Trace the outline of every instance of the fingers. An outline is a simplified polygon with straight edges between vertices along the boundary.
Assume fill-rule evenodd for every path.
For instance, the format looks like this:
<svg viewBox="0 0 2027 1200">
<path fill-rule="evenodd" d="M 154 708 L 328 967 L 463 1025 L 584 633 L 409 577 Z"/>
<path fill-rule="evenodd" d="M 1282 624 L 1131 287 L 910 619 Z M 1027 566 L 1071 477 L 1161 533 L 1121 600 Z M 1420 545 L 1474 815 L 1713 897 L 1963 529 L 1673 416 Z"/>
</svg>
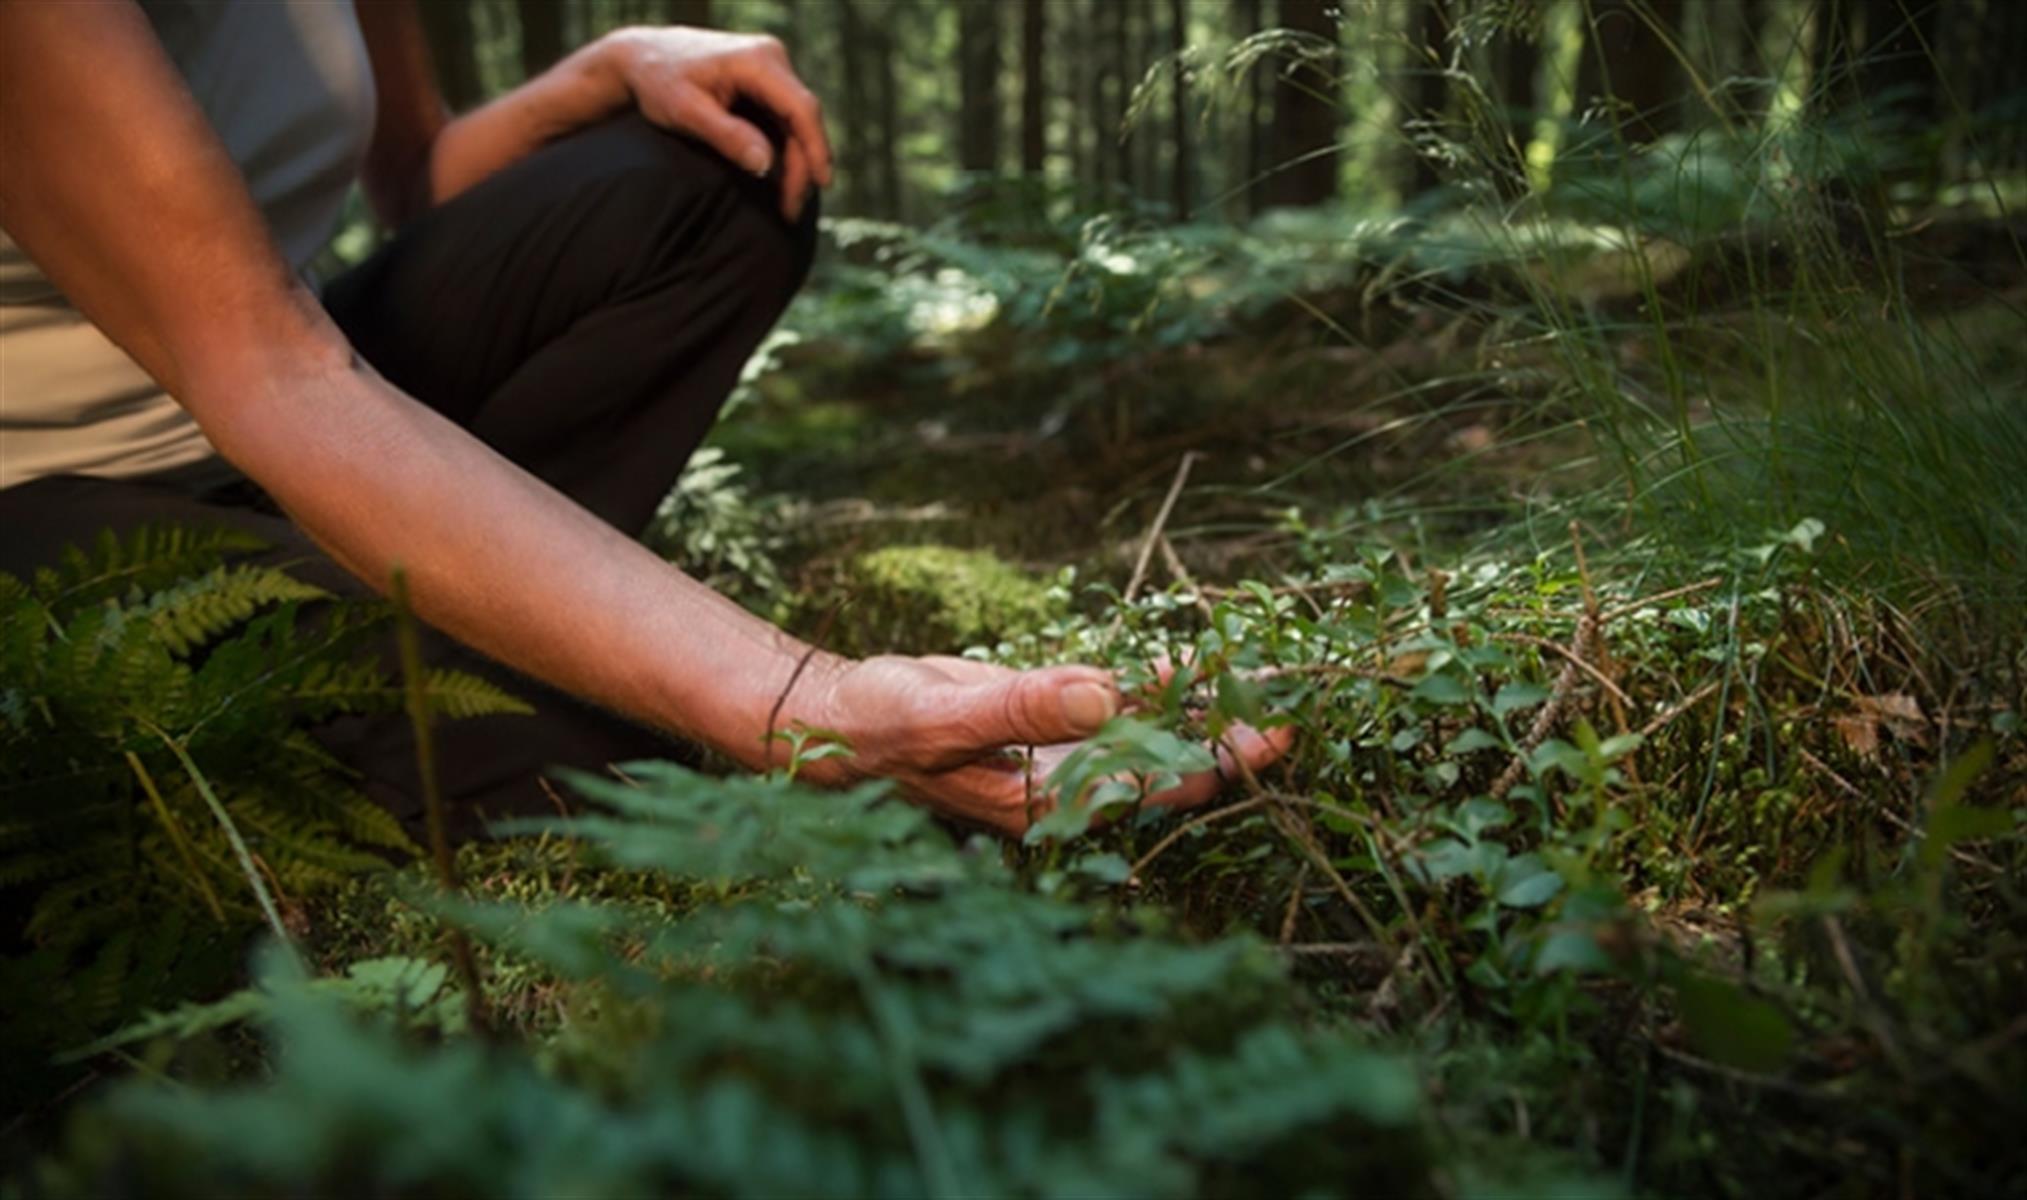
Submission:
<svg viewBox="0 0 2027 1200">
<path fill-rule="evenodd" d="M 705 93 L 694 89 L 673 107 L 683 130 L 700 139 L 737 166 L 756 176 L 765 176 L 773 165 L 773 148 L 765 134 L 755 125 L 735 115 Z"/>
<path fill-rule="evenodd" d="M 951 748 L 974 753 L 1008 745 L 1046 745 L 1076 741 L 1093 735 L 1120 710 L 1121 698 L 1109 673 L 1090 667 L 1057 667 L 1014 674 L 1001 680 L 967 685 L 954 690 L 942 723 L 952 739 L 960 744 Z"/>
<path fill-rule="evenodd" d="M 808 160 L 810 177 L 826 188 L 832 181 L 832 151 L 824 128 L 820 103 L 789 67 L 785 53 L 777 45 L 771 52 L 754 61 L 752 68 L 738 81 L 742 92 L 761 102 L 786 124 L 790 140 L 800 145 Z"/>
<path fill-rule="evenodd" d="M 800 141 L 791 140 L 784 146 L 782 180 L 782 213 L 791 225 L 799 221 L 807 201 L 811 181 L 808 157 Z"/>
</svg>

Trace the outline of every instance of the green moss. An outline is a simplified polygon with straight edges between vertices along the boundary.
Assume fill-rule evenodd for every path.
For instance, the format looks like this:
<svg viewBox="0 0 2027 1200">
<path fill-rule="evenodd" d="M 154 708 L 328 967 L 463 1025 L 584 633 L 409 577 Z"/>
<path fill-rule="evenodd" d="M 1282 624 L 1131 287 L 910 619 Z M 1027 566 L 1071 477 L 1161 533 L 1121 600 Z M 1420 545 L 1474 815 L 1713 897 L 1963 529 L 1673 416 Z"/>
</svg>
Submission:
<svg viewBox="0 0 2027 1200">
<path fill-rule="evenodd" d="M 1047 585 L 987 551 L 965 550 L 939 545 L 892 546 L 853 557 L 845 567 L 844 582 L 850 602 L 841 618 L 845 637 L 859 651 L 901 650 L 954 652 L 966 646 L 990 642 L 1036 629 L 1061 612 Z"/>
</svg>

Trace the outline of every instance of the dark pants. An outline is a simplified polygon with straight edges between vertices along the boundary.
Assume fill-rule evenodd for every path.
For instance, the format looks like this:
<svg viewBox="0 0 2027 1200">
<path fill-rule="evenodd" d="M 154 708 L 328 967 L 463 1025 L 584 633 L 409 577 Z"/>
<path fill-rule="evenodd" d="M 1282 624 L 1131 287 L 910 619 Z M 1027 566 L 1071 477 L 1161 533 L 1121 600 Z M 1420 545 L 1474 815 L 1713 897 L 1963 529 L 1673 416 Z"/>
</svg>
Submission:
<svg viewBox="0 0 2027 1200">
<path fill-rule="evenodd" d="M 360 353 L 386 378 L 623 531 L 638 534 L 709 427 L 744 363 L 804 280 L 814 248 L 814 204 L 797 227 L 779 215 L 779 183 L 750 177 L 710 151 L 629 116 L 556 142 L 415 221 L 368 260 L 327 287 L 325 305 Z M 474 833 L 481 817 L 554 811 L 538 780 L 544 768 L 563 763 L 586 768 L 672 751 L 661 737 L 508 671 L 436 634 L 424 642 L 430 662 L 490 676 L 536 706 L 536 717 L 497 716 L 442 723 L 437 726 L 439 776 L 458 832 Z M 274 547 L 259 557 L 344 596 L 367 593 L 244 482 L 191 494 L 187 470 L 157 479 L 44 478 L 0 492 L 0 570 L 22 576 L 70 543 L 156 521 L 223 523 L 255 531 Z M 392 716 L 341 720 L 319 734 L 362 777 L 368 793 L 416 828 L 422 815 L 412 740 L 405 718 Z"/>
</svg>

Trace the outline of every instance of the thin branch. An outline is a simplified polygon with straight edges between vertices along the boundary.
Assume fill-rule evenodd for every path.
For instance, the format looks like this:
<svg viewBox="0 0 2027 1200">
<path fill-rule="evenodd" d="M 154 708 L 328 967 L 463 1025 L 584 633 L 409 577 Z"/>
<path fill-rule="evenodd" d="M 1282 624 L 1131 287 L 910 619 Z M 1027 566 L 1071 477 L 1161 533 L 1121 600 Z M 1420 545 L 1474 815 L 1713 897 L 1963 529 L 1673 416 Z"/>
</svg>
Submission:
<svg viewBox="0 0 2027 1200">
<path fill-rule="evenodd" d="M 1523 643 L 1549 651 L 1563 658 L 1590 677 L 1623 704 L 1632 705 L 1632 701 L 1618 685 L 1595 666 L 1584 660 L 1570 649 L 1550 639 L 1527 633 L 1513 632 L 1493 634 L 1495 640 Z"/>
<path fill-rule="evenodd" d="M 1270 802 L 1271 796 L 1260 795 L 1192 819 L 1168 833 L 1133 864 L 1129 874 L 1136 877 L 1159 856 L 1185 837 L 1209 825 L 1229 818 L 1258 810 Z"/>
<path fill-rule="evenodd" d="M 1650 720 L 1640 731 L 1643 740 L 1648 739 L 1699 704 L 1718 690 L 1721 680 L 1711 680 L 1700 686 L 1683 699 Z"/>
<path fill-rule="evenodd" d="M 416 619 L 410 604 L 405 571 L 397 566 L 392 573 L 390 593 L 395 609 L 398 656 L 401 663 L 408 715 L 412 726 L 431 851 L 439 884 L 449 896 L 463 895 L 455 860 L 449 845 L 445 807 L 437 774 L 428 695 Z M 472 947 L 462 927 L 446 924 L 446 935 L 454 969 L 466 994 L 467 1021 L 475 1035 L 489 1037 L 492 1027 Z"/>
<path fill-rule="evenodd" d="M 1724 581 L 1722 577 L 1712 577 L 1694 583 L 1671 589 L 1633 601 L 1627 602 L 1604 611 L 1599 618 L 1604 625 L 1642 609 L 1658 605 L 1668 600 L 1702 592 L 1721 585 Z"/>
<path fill-rule="evenodd" d="M 1175 476 L 1160 508 L 1142 543 L 1133 571 L 1122 597 L 1122 604 L 1131 604 L 1144 580 L 1155 548 L 1189 475 L 1192 466 L 1200 455 L 1195 450 L 1182 454 Z"/>
</svg>

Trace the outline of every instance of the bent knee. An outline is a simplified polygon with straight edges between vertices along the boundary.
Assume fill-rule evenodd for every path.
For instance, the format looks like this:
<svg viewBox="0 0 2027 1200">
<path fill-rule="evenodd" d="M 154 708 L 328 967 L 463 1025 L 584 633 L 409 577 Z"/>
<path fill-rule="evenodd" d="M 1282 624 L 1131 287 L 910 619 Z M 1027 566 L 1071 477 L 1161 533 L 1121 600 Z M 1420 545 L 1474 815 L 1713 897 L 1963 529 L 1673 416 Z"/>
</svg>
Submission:
<svg viewBox="0 0 2027 1200">
<path fill-rule="evenodd" d="M 800 219 L 792 222 L 783 215 L 781 184 L 777 176 L 756 177 L 696 140 L 666 131 L 633 114 L 583 134 L 600 169 L 594 174 L 603 197 L 605 236 L 633 239 L 638 265 L 657 276 L 727 273 L 760 298 L 782 307 L 807 278 L 816 251 L 816 205 L 813 194 Z"/>
</svg>

